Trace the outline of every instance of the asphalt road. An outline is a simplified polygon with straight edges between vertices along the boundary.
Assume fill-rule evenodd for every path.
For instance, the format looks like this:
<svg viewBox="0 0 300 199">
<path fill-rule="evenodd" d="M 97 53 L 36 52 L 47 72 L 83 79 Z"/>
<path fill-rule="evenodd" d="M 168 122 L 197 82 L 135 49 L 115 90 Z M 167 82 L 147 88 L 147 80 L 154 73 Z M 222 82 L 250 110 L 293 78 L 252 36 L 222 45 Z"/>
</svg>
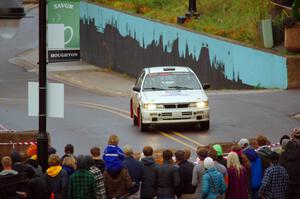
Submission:
<svg viewBox="0 0 300 199">
<path fill-rule="evenodd" d="M 283 134 L 290 132 L 292 128 L 300 126 L 300 121 L 292 118 L 292 115 L 300 112 L 300 90 L 252 92 L 225 92 L 209 93 L 211 112 L 211 129 L 207 132 L 203 132 L 190 125 L 179 125 L 155 126 L 146 133 L 139 132 L 138 128 L 133 126 L 129 116 L 129 97 L 111 97 L 90 92 L 70 86 L 65 85 L 65 115 L 64 119 L 48 118 L 47 128 L 51 135 L 53 145 L 62 155 L 64 145 L 70 143 L 74 144 L 76 154 L 87 154 L 92 146 L 99 146 L 103 149 L 106 145 L 110 134 L 115 133 L 120 137 L 120 146 L 127 144 L 132 144 L 135 150 L 141 150 L 144 145 L 152 145 L 155 149 L 162 148 L 174 148 L 179 149 L 185 147 L 193 149 L 198 145 L 219 142 L 237 140 L 243 137 L 254 137 L 260 133 L 266 135 L 273 143 L 278 141 Z M 30 14 L 36 17 L 23 19 L 19 32 L 13 40 L 0 40 L 0 122 L 3 126 L 17 130 L 38 129 L 38 117 L 27 117 L 27 81 L 38 81 L 38 76 L 8 62 L 8 60 L 18 54 L 28 49 L 37 47 L 38 43 L 37 18 L 35 9 Z"/>
</svg>

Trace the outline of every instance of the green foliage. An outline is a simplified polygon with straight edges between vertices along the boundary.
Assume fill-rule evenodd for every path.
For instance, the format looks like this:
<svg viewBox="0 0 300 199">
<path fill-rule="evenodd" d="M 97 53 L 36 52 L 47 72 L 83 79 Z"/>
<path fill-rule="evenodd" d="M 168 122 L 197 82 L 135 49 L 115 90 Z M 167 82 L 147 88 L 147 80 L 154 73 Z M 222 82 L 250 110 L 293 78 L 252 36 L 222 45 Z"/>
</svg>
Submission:
<svg viewBox="0 0 300 199">
<path fill-rule="evenodd" d="M 269 0 L 197 0 L 197 8 L 199 13 L 201 14 L 199 19 L 192 19 L 183 25 L 197 31 L 202 31 L 235 40 L 248 44 L 256 46 L 262 45 L 258 34 L 257 25 L 257 21 L 264 18 L 268 18 L 269 8 Z M 152 19 L 155 19 L 171 23 L 177 23 L 177 17 L 185 14 L 188 9 L 188 0 L 93 0 L 98 2 L 117 9 L 124 10 L 129 12 L 141 14 Z"/>
</svg>

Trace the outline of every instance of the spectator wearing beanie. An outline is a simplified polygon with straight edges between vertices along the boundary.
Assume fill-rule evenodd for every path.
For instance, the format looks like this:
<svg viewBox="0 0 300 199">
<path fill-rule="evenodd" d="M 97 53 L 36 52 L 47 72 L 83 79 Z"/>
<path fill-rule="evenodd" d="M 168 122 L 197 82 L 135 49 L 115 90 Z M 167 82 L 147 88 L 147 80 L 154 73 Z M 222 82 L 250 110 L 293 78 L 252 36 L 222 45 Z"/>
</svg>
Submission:
<svg viewBox="0 0 300 199">
<path fill-rule="evenodd" d="M 263 173 L 268 166 L 269 168 L 270 163 L 269 156 L 272 152 L 270 148 L 268 147 L 267 143 L 268 141 L 266 137 L 261 135 L 258 135 L 256 138 L 256 142 L 258 146 L 258 149 L 256 151 L 259 157 L 261 158 L 262 162 Z"/>
<path fill-rule="evenodd" d="M 30 145 L 28 149 L 27 150 L 27 157 L 29 158 L 26 163 L 27 164 L 31 166 L 34 170 L 36 175 L 41 176 L 43 175 L 43 172 L 41 167 L 38 163 L 37 158 L 37 145 Z"/>
<path fill-rule="evenodd" d="M 296 199 L 300 198 L 300 188 L 299 190 L 300 184 L 300 169 L 299 171 L 300 165 L 300 149 L 295 142 L 289 141 L 291 142 L 288 142 L 285 149 L 282 153 L 280 157 L 280 165 L 284 167 L 287 171 L 289 176 L 289 186 L 288 192 L 289 190 L 288 197 L 290 199 Z"/>
<path fill-rule="evenodd" d="M 235 199 L 248 199 L 248 184 L 246 170 L 240 163 L 238 156 L 235 152 L 230 152 L 227 159 L 227 163 L 228 183 L 228 187 L 226 191 L 226 198 Z"/>
<path fill-rule="evenodd" d="M 214 166 L 214 162 L 212 158 L 208 157 L 204 159 L 204 166 L 206 170 L 202 180 L 202 191 L 201 195 L 202 199 L 214 199 L 218 197 L 218 196 L 222 196 L 225 193 L 226 189 L 226 185 L 224 181 L 224 179 L 221 173 L 217 171 L 215 167 Z"/>
<path fill-rule="evenodd" d="M 270 159 L 270 166 L 266 169 L 263 177 L 262 184 L 259 191 L 259 196 L 260 196 L 265 199 L 283 199 L 287 198 L 288 194 L 288 187 L 289 177 L 287 172 L 285 168 L 279 165 L 279 156 L 276 152 L 272 152 L 269 157 Z"/>
<path fill-rule="evenodd" d="M 155 175 L 158 165 L 155 161 L 153 157 L 153 148 L 150 146 L 146 146 L 143 148 L 143 152 L 144 158 L 141 159 L 141 161 L 144 166 L 144 172 L 141 189 L 141 199 L 151 199 L 155 197 L 156 195 L 156 175 Z"/>
<path fill-rule="evenodd" d="M 179 199 L 195 199 L 196 197 L 195 193 L 196 187 L 192 185 L 192 179 L 194 164 L 190 162 L 187 161 L 187 156 L 188 158 L 189 154 L 186 155 L 184 150 L 177 150 L 175 153 L 176 161 L 178 168 L 180 179 L 180 184 L 176 189 L 176 194 Z"/>
<path fill-rule="evenodd" d="M 225 158 L 223 157 L 223 153 L 221 145 L 217 144 L 215 144 L 214 146 L 213 144 L 213 149 L 217 151 L 217 156 L 218 156 L 216 160 L 218 162 L 226 167 L 227 167 L 227 162 Z"/>
<path fill-rule="evenodd" d="M 203 175 L 205 172 L 204 163 L 204 159 L 207 157 L 208 153 L 207 148 L 205 147 L 199 146 L 197 149 L 197 153 L 198 159 L 197 163 L 194 167 L 193 169 L 192 184 L 194 186 L 196 186 L 196 190 L 195 193 L 198 199 L 202 198 L 201 197 L 202 185 L 202 179 Z"/>
<path fill-rule="evenodd" d="M 172 151 L 167 149 L 163 151 L 163 164 L 158 166 L 156 173 L 157 179 L 156 177 L 157 185 L 157 199 L 162 199 L 166 198 L 171 199 L 175 199 L 175 191 L 176 187 L 178 187 L 180 183 L 180 179 L 178 169 L 177 167 L 173 165 L 172 158 L 173 154 Z"/>
<path fill-rule="evenodd" d="M 144 168 L 143 164 L 139 161 L 133 158 L 133 150 L 131 145 L 126 145 L 125 147 L 124 145 L 124 150 L 125 158 L 123 162 L 122 162 L 124 167 L 128 169 L 129 174 L 131 178 L 134 183 L 134 186 L 128 190 L 128 191 L 130 195 L 126 198 L 131 199 L 139 199 L 140 197 L 140 186 L 143 178 L 144 172 Z"/>
<path fill-rule="evenodd" d="M 239 141 L 239 145 L 243 148 L 243 152 L 247 157 L 250 162 L 250 181 L 248 187 L 250 184 L 251 193 L 250 191 L 251 197 L 253 199 L 258 199 L 258 191 L 261 185 L 262 176 L 263 176 L 262 166 L 262 162 L 260 158 L 256 152 L 252 147 L 250 147 L 248 139 L 244 138 Z M 244 141 L 241 140 L 245 139 L 244 140 Z"/>
<path fill-rule="evenodd" d="M 62 169 L 60 165 L 60 161 L 59 156 L 53 154 L 49 156 L 48 161 L 49 168 L 46 170 L 46 174 L 44 175 L 44 179 L 46 183 L 47 187 L 47 192 L 48 198 L 52 197 L 53 194 L 55 198 L 56 199 L 63 199 L 67 198 L 67 197 L 68 175 L 66 171 Z"/>
<path fill-rule="evenodd" d="M 70 176 L 69 180 L 68 191 L 68 198 L 71 199 L 95 199 L 96 197 L 96 181 L 94 176 L 89 170 L 88 172 L 88 167 L 87 158 L 83 155 L 79 155 L 77 158 L 77 170 L 74 174 Z"/>
<path fill-rule="evenodd" d="M 105 149 L 104 152 L 103 159 L 105 163 L 105 169 L 110 175 L 114 177 L 118 176 L 123 166 L 122 167 L 122 162 L 125 158 L 124 153 L 121 148 L 118 147 L 119 141 L 119 140 L 118 136 L 114 135 L 109 136 L 108 145 Z"/>
<path fill-rule="evenodd" d="M 105 167 L 104 161 L 100 158 L 100 148 L 98 147 L 94 147 L 92 148 L 91 148 L 90 152 L 93 159 L 96 167 L 101 170 L 102 174 L 103 174 Z"/>
</svg>

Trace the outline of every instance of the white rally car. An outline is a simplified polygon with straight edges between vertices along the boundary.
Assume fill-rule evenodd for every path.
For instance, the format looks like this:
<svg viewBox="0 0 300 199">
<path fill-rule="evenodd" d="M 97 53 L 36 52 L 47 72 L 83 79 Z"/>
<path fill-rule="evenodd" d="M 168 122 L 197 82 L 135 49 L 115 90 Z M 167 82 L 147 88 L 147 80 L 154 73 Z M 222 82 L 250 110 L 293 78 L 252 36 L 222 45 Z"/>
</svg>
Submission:
<svg viewBox="0 0 300 199">
<path fill-rule="evenodd" d="M 130 101 L 130 110 L 131 116 L 134 125 L 138 125 L 141 131 L 146 131 L 151 124 L 174 123 L 199 123 L 202 129 L 206 130 L 209 129 L 209 105 L 207 96 L 203 90 L 209 88 L 209 84 L 205 84 L 202 86 L 196 75 L 189 67 L 173 66 L 162 66 L 160 67 L 151 67 L 143 69 L 135 83 Z"/>
</svg>

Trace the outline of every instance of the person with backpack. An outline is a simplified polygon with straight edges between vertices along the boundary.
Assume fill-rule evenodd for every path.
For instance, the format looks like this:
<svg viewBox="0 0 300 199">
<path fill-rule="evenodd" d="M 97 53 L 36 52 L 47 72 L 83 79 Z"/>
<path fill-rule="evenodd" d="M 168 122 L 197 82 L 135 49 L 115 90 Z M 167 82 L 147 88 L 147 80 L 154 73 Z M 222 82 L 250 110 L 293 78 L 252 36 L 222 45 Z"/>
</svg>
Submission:
<svg viewBox="0 0 300 199">
<path fill-rule="evenodd" d="M 223 198 L 223 194 L 225 193 L 226 189 L 226 185 L 223 177 L 221 173 L 217 171 L 215 167 L 214 166 L 214 161 L 212 158 L 208 157 L 204 159 L 204 166 L 206 170 L 203 176 L 202 181 L 202 185 L 201 198 L 204 199 L 219 199 Z"/>
</svg>

